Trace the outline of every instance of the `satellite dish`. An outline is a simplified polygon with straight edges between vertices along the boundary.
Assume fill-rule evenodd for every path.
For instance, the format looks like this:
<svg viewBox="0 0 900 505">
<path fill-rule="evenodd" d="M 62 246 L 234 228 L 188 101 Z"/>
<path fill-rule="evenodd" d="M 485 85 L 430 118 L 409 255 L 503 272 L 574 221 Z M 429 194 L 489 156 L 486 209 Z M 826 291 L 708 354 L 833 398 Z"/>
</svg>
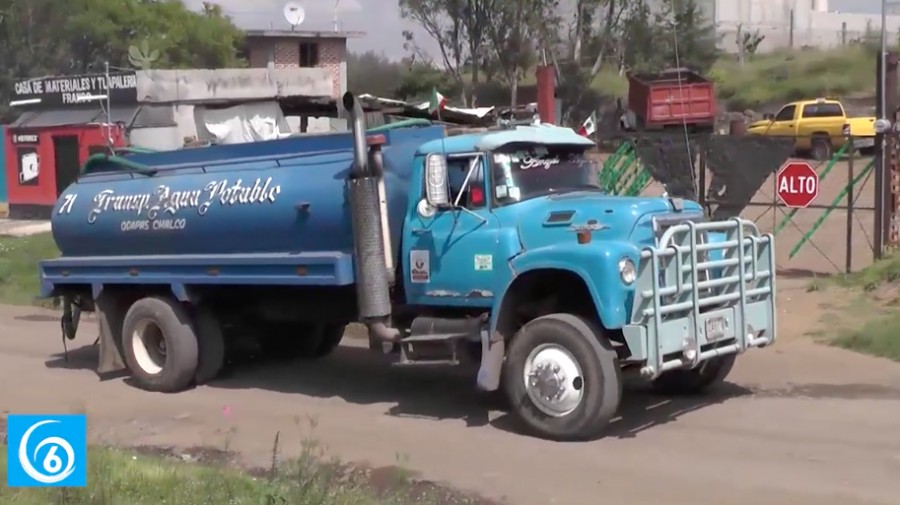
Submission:
<svg viewBox="0 0 900 505">
<path fill-rule="evenodd" d="M 303 23 L 305 19 L 305 12 L 302 6 L 295 2 L 289 2 L 284 6 L 283 13 L 286 20 L 293 28 Z"/>
</svg>

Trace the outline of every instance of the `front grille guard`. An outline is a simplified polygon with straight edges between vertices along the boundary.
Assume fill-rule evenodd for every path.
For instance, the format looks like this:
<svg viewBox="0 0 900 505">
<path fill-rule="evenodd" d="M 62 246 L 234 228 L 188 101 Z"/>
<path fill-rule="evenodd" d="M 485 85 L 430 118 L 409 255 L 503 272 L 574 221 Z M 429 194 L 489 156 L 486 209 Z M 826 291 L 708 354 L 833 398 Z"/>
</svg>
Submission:
<svg viewBox="0 0 900 505">
<path fill-rule="evenodd" d="M 775 274 L 774 240 L 772 234 L 762 234 L 753 222 L 738 217 L 726 221 L 702 222 L 686 221 L 668 226 L 659 238 L 657 247 L 647 247 L 641 253 L 631 318 L 632 325 L 644 328 L 646 361 L 642 374 L 654 378 L 667 370 L 696 366 L 701 362 L 716 356 L 742 352 L 751 347 L 762 347 L 775 341 Z M 703 316 L 712 311 L 728 314 L 728 320 L 733 322 L 732 337 L 713 344 L 706 342 Z M 709 232 L 725 233 L 724 241 L 713 243 L 706 237 Z M 711 259 L 713 251 L 722 251 L 721 259 Z M 684 329 L 676 335 L 672 328 Z"/>
</svg>

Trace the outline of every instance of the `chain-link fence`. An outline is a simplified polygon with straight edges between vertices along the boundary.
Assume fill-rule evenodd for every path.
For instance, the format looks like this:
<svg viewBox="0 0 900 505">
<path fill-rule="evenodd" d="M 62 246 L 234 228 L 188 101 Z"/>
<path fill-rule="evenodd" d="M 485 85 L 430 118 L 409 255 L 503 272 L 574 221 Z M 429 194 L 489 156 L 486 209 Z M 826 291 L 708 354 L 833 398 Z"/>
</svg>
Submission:
<svg viewBox="0 0 900 505">
<path fill-rule="evenodd" d="M 872 147 L 872 137 L 858 139 L 811 137 L 791 137 L 704 135 L 688 135 L 673 133 L 608 139 L 605 150 L 598 155 L 601 161 L 600 184 L 612 194 L 680 197 L 700 202 L 711 219 L 719 220 L 739 216 L 755 221 L 762 231 L 775 233 L 778 265 L 783 273 L 823 274 L 858 270 L 870 264 L 873 258 L 875 213 Z M 801 156 L 815 171 L 819 179 L 817 196 L 807 208 L 790 208 L 780 202 L 777 173 L 787 160 Z"/>
</svg>

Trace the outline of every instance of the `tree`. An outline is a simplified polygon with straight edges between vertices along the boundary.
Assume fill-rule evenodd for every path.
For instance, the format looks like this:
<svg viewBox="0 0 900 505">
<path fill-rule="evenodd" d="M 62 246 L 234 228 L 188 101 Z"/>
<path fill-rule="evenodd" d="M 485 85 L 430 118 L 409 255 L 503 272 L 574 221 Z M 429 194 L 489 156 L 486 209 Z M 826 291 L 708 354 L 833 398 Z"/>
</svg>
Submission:
<svg viewBox="0 0 900 505">
<path fill-rule="evenodd" d="M 236 27 L 217 5 L 207 4 L 201 13 L 189 11 L 180 0 L 68 0 L 64 2 L 49 0 L 0 0 L 0 108 L 8 102 L 8 95 L 15 81 L 30 77 L 84 73 L 101 72 L 106 61 L 113 68 L 133 68 L 129 58 L 129 48 L 136 47 L 143 55 L 144 49 L 157 56 L 152 63 L 154 68 L 209 68 L 243 66 L 243 60 L 238 56 L 244 33 Z"/>
<path fill-rule="evenodd" d="M 440 55 L 443 66 L 456 82 L 460 88 L 465 88 L 464 74 L 467 58 L 466 25 L 463 18 L 463 0 L 399 0 L 399 5 L 402 17 L 416 22 L 438 45 Z M 418 61 L 428 64 L 433 64 L 432 60 L 426 55 L 416 43 L 411 32 L 407 31 L 403 33 L 407 42 L 407 48 Z M 460 99 L 467 105 L 466 97 L 462 95 Z"/>
<path fill-rule="evenodd" d="M 538 26 L 541 21 L 544 4 L 544 0 L 506 0 L 495 10 L 492 21 L 489 26 L 488 35 L 494 54 L 494 60 L 510 91 L 510 107 L 516 107 L 518 85 L 524 73 L 534 64 L 535 46 L 535 36 L 538 31 Z"/>
</svg>

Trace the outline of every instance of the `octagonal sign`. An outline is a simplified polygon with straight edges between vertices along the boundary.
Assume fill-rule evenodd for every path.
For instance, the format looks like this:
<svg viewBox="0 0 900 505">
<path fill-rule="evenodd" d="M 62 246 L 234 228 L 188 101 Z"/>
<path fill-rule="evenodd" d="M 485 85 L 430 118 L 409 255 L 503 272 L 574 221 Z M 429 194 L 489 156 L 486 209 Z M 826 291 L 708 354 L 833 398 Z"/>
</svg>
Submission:
<svg viewBox="0 0 900 505">
<path fill-rule="evenodd" d="M 818 195 L 819 187 L 819 176 L 809 163 L 799 160 L 788 160 L 779 170 L 776 176 L 777 194 L 781 201 L 787 206 L 793 208 L 805 208 L 811 204 Z"/>
</svg>

